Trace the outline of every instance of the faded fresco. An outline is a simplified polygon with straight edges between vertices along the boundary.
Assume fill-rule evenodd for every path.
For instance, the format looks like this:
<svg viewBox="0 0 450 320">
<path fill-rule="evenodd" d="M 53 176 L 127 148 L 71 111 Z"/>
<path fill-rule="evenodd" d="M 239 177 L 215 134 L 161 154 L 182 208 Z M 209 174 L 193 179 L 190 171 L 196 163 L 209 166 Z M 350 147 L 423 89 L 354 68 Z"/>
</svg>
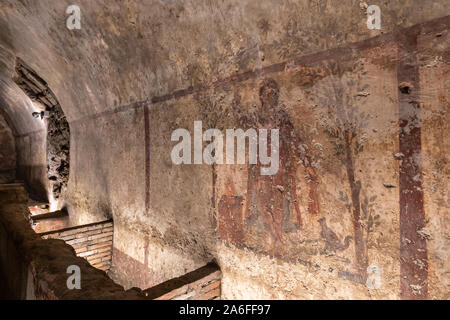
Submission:
<svg viewBox="0 0 450 320">
<path fill-rule="evenodd" d="M 60 203 L 67 207 L 72 225 L 114 219 L 114 252 L 110 275 L 123 286 L 146 288 L 183 275 L 215 260 L 222 272 L 222 299 L 450 299 L 449 218 L 449 130 L 450 2 L 439 0 L 381 1 L 382 30 L 367 29 L 367 1 L 290 0 L 166 1 L 84 1 L 82 13 L 83 27 L 75 32 L 64 27 L 65 1 L 52 1 L 52 7 L 37 1 L 3 0 L 0 19 L 0 105 L 11 118 L 16 130 L 17 176 L 45 195 L 48 183 L 44 126 L 33 118 L 29 100 L 12 79 L 18 57 L 45 80 L 57 98 L 70 126 L 70 169 L 65 163 L 60 169 L 68 179 L 66 192 L 61 193 Z M 274 176 L 260 176 L 260 164 L 174 164 L 170 154 L 175 144 L 170 135 L 180 127 L 192 132 L 194 121 L 203 121 L 203 129 L 253 128 L 280 129 L 279 170 Z"/>
<path fill-rule="evenodd" d="M 168 98 L 148 107 L 148 127 L 150 162 L 150 211 L 139 220 L 153 227 L 138 241 L 129 246 L 124 242 L 116 242 L 116 250 L 132 252 L 149 276 L 135 281 L 149 284 L 164 280 L 168 269 L 157 263 L 161 251 L 172 258 L 166 261 L 172 271 L 183 273 L 187 265 L 192 269 L 207 260 L 216 260 L 223 272 L 222 286 L 225 298 L 318 298 L 421 298 L 442 297 L 446 294 L 432 283 L 444 277 L 448 269 L 445 259 L 445 233 L 430 234 L 445 224 L 446 202 L 445 181 L 435 172 L 445 173 L 445 156 L 435 142 L 445 133 L 436 131 L 432 124 L 445 119 L 447 81 L 442 83 L 439 93 L 422 86 L 436 77 L 446 78 L 444 63 L 430 58 L 443 53 L 419 51 L 405 38 L 382 45 L 361 44 L 357 50 L 325 51 L 320 59 L 300 58 L 277 71 L 232 78 L 211 87 L 181 91 L 176 99 Z M 260 176 L 260 164 L 171 165 L 170 152 L 172 145 L 170 134 L 179 127 L 193 132 L 193 122 L 202 120 L 203 129 L 216 128 L 223 132 L 228 128 L 276 128 L 280 129 L 279 170 L 272 176 Z M 412 56 L 426 65 L 414 74 L 408 68 Z M 417 104 L 418 98 L 430 101 L 423 106 Z M 178 201 L 166 202 L 168 195 Z M 404 81 L 401 77 L 419 74 Z M 122 262 L 132 267 L 136 262 Z M 419 198 L 423 188 L 423 203 Z M 130 268 L 127 273 L 138 274 Z"/>
<path fill-rule="evenodd" d="M 383 125 L 379 118 L 390 124 L 396 123 L 396 103 L 395 72 L 392 68 L 394 58 L 389 51 L 383 61 L 378 61 L 375 53 L 369 50 L 366 55 L 321 61 L 315 65 L 296 68 L 283 74 L 250 81 L 242 86 L 230 88 L 228 95 L 232 96 L 232 106 L 227 109 L 237 127 L 245 129 L 278 127 L 280 131 L 280 170 L 273 176 L 259 176 L 258 165 L 215 165 L 215 211 L 218 237 L 226 243 L 287 261 L 312 265 L 318 255 L 338 269 L 337 276 L 354 283 L 374 285 L 371 276 L 382 271 L 379 264 L 392 263 L 391 259 L 374 263 L 370 251 L 375 248 L 381 229 L 391 213 L 398 210 L 398 204 L 383 204 L 383 199 L 390 194 L 395 197 L 396 184 L 392 179 L 396 174 L 395 148 L 397 141 L 396 128 Z M 375 166 L 380 161 L 389 163 L 381 178 L 372 168 L 365 170 L 367 165 Z M 397 247 L 398 236 L 390 234 L 380 236 Z M 380 83 L 374 80 L 379 73 L 386 77 L 386 82 Z M 373 98 L 384 90 L 385 99 Z M 375 148 L 380 156 L 372 157 Z"/>
</svg>

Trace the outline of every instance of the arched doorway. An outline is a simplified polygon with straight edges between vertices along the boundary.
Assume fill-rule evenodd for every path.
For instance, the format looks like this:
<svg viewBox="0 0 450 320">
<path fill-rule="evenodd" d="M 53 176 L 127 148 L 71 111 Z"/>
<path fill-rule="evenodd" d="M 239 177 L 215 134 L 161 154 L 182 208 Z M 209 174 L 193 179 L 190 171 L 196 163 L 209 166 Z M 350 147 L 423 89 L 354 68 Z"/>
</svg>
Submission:
<svg viewBox="0 0 450 320">
<path fill-rule="evenodd" d="M 50 189 L 50 194 L 55 200 L 59 199 L 68 182 L 70 166 L 70 128 L 62 109 L 55 96 L 48 86 L 47 83 L 19 58 L 17 58 L 16 65 L 16 75 L 14 79 L 15 83 L 22 89 L 33 102 L 40 105 L 41 112 L 34 112 L 33 117 L 38 121 L 44 121 L 47 129 L 46 149 L 47 165 L 47 177 L 49 181 Z"/>
</svg>

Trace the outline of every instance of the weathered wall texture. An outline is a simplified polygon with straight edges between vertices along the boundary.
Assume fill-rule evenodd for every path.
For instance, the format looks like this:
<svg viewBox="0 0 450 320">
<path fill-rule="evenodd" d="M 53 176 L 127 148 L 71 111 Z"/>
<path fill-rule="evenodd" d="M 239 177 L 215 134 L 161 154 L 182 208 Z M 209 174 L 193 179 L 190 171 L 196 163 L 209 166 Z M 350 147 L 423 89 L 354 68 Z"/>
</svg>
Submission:
<svg viewBox="0 0 450 320">
<path fill-rule="evenodd" d="M 16 176 L 16 157 L 15 142 L 12 131 L 2 115 L 0 115 L 0 179 L 0 183 L 10 183 L 14 181 Z"/>
<path fill-rule="evenodd" d="M 60 210 L 49 212 L 48 213 L 48 209 L 43 209 L 47 211 L 46 213 L 38 214 L 33 214 L 33 211 L 37 211 L 36 207 L 29 207 L 31 213 L 32 225 L 33 230 L 37 233 L 42 233 L 59 230 L 67 228 L 70 224 L 70 220 L 66 210 Z"/>
<path fill-rule="evenodd" d="M 19 58 L 15 61 L 15 72 L 14 81 L 31 100 L 34 104 L 38 104 L 42 109 L 40 116 L 41 121 L 45 121 L 47 133 L 46 144 L 46 152 L 47 176 L 51 187 L 50 196 L 53 199 L 58 200 L 61 193 L 65 190 L 69 178 L 70 158 L 70 128 L 63 111 L 55 96 L 45 81 Z M 39 111 L 32 114 L 39 118 Z"/>
<path fill-rule="evenodd" d="M 28 220 L 29 212 L 27 208 L 28 195 L 22 185 L 17 185 L 0 186 L 0 249 L 0 281 L 0 299 L 52 300 L 65 299 L 145 299 L 144 293 L 136 288 L 125 291 L 123 287 L 115 283 L 103 272 L 92 267 L 85 259 L 75 256 L 75 250 L 62 240 L 52 239 L 44 240 L 32 230 Z M 67 286 L 67 268 L 72 265 L 79 266 L 81 277 L 81 290 L 70 290 Z"/>
<path fill-rule="evenodd" d="M 16 57 L 13 53 L 0 46 L 0 103 L 1 113 L 8 122 L 15 138 L 16 160 L 17 170 L 16 171 L 17 179 L 26 181 L 30 196 L 37 200 L 47 201 L 48 195 L 48 181 L 46 177 L 46 138 L 45 125 L 43 121 L 32 117 L 32 112 L 40 112 L 41 110 L 39 105 L 33 103 L 19 87 L 15 83 L 13 79 L 16 75 L 15 68 Z M 2 39 L 6 34 L 7 29 L 3 20 L 1 29 L 5 31 L 1 33 Z"/>
<path fill-rule="evenodd" d="M 382 31 L 367 30 L 364 3 L 360 1 L 228 1 L 212 3 L 208 1 L 78 1 L 82 12 L 82 30 L 69 31 L 65 26 L 64 13 L 69 1 L 5 1 L 0 10 L 2 61 L 11 70 L 15 56 L 22 59 L 44 78 L 58 99 L 71 127 L 70 181 L 59 205 L 67 205 L 72 223 L 79 224 L 114 218 L 114 249 L 111 276 L 125 286 L 145 288 L 191 271 L 215 259 L 223 271 L 222 298 L 394 298 L 448 298 L 449 267 L 448 174 L 449 45 L 450 5 L 443 1 L 374 1 L 382 10 Z M 202 119 L 204 128 L 281 127 L 280 171 L 270 179 L 254 174 L 258 168 L 245 165 L 172 165 L 170 134 L 179 127 L 193 131 L 193 121 Z M 14 88 L 9 81 L 10 71 L 3 74 L 1 99 L 22 134 L 26 134 L 26 113 L 14 114 Z M 380 275 L 381 282 L 375 281 L 377 289 L 367 288 Z"/>
<path fill-rule="evenodd" d="M 49 188 L 47 177 L 46 152 L 46 134 L 44 130 L 28 134 L 16 136 L 17 164 L 17 178 L 27 182 L 27 187 L 31 197 L 36 200 L 48 202 Z"/>
<path fill-rule="evenodd" d="M 134 288 L 126 290 L 108 277 L 104 271 L 108 269 L 101 260 L 105 257 L 105 244 L 107 248 L 107 260 L 110 261 L 112 243 L 106 238 L 111 237 L 112 225 L 111 220 L 39 235 L 32 230 L 29 219 L 30 215 L 27 206 L 29 197 L 22 184 L 0 185 L 0 299 L 55 300 L 63 299 L 76 300 L 81 299 L 85 300 L 96 299 L 100 300 L 119 299 L 149 300 L 154 299 L 176 299 L 181 300 L 198 299 L 211 300 L 220 298 L 221 273 L 217 266 L 211 263 L 180 277 L 145 290 Z M 76 290 L 67 289 L 68 266 L 78 266 L 80 270 L 80 288 Z"/>
<path fill-rule="evenodd" d="M 184 275 L 164 282 L 144 291 L 144 294 L 149 298 L 157 300 L 219 300 L 221 295 L 221 272 L 216 264 L 211 263 L 207 265 Z"/>
<path fill-rule="evenodd" d="M 51 231 L 40 234 L 43 239 L 57 239 L 64 240 L 65 242 L 73 247 L 77 256 L 84 258 L 94 267 L 107 272 L 111 266 L 113 241 L 113 222 L 109 220 L 102 222 L 62 229 L 55 231 Z"/>
</svg>

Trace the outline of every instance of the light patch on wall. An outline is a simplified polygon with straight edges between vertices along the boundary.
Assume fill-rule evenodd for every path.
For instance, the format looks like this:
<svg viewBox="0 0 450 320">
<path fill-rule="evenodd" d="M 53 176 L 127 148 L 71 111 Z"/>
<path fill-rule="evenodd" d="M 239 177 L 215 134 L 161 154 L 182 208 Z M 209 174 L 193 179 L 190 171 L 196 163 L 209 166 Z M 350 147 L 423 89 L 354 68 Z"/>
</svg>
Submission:
<svg viewBox="0 0 450 320">
<path fill-rule="evenodd" d="M 367 267 L 367 274 L 366 287 L 369 289 L 377 289 L 381 288 L 382 280 L 381 282 L 381 277 L 382 271 L 377 265 L 373 264 Z"/>
</svg>

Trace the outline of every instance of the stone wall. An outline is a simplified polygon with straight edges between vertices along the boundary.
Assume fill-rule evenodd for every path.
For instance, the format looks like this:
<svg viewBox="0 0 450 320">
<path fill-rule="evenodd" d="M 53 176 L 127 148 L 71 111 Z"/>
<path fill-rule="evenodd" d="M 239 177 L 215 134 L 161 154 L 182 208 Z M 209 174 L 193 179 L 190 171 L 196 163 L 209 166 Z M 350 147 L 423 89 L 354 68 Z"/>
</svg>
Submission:
<svg viewBox="0 0 450 320">
<path fill-rule="evenodd" d="M 56 231 L 69 227 L 69 223 L 70 223 L 68 214 L 66 210 L 61 210 L 33 215 L 33 211 L 37 211 L 40 209 L 30 210 L 31 214 L 32 226 L 33 230 L 37 233 L 43 233 L 47 232 Z M 33 209 L 36 207 L 30 207 Z"/>
<path fill-rule="evenodd" d="M 221 273 L 216 264 L 209 264 L 205 266 L 180 277 L 169 280 L 144 291 L 144 293 L 150 298 L 157 300 L 218 300 L 221 296 Z"/>
<path fill-rule="evenodd" d="M 43 120 L 33 118 L 32 113 L 41 111 L 40 105 L 34 104 L 26 94 L 14 83 L 16 58 L 11 52 L 0 46 L 0 114 L 3 115 L 9 126 L 14 137 L 16 156 L 16 179 L 26 182 L 26 186 L 30 196 L 36 200 L 48 202 L 48 180 L 46 176 L 46 127 Z"/>
<path fill-rule="evenodd" d="M 53 231 L 41 233 L 42 239 L 59 239 L 63 240 L 74 248 L 77 256 L 85 259 L 94 267 L 104 271 L 108 271 L 111 265 L 113 242 L 113 222 L 110 220 L 106 221 L 90 224 Z"/>
<path fill-rule="evenodd" d="M 51 90 L 45 81 L 20 59 L 17 59 L 15 65 L 15 72 L 14 81 L 31 100 L 35 104 L 39 104 L 42 109 L 40 119 L 45 122 L 47 131 L 46 148 L 47 175 L 51 188 L 51 197 L 57 201 L 61 193 L 66 188 L 69 177 L 70 159 L 70 130 L 69 125 L 59 103 Z M 38 119 L 40 113 L 34 113 Z"/>
<path fill-rule="evenodd" d="M 73 248 L 62 240 L 52 239 L 44 240 L 32 230 L 29 220 L 29 212 L 27 208 L 28 195 L 22 185 L 0 186 L 0 281 L 0 298 L 5 299 L 99 299 L 145 299 L 144 295 L 140 290 L 134 289 L 126 291 L 119 285 L 115 283 L 107 276 L 105 272 L 94 268 L 84 259 L 76 256 Z M 81 285 L 81 290 L 70 290 L 67 286 L 68 275 L 67 270 L 72 264 L 80 267 Z"/>
<path fill-rule="evenodd" d="M 31 228 L 27 206 L 28 196 L 22 184 L 0 185 L 0 299 L 30 300 L 85 299 L 150 299 L 169 300 L 173 299 L 184 300 L 205 300 L 220 299 L 220 289 L 221 273 L 216 264 L 209 264 L 192 272 L 143 291 L 137 288 L 125 291 L 123 287 L 113 282 L 105 273 L 109 268 L 111 259 L 112 237 L 112 222 L 108 221 L 41 234 L 36 234 Z M 71 275 L 67 273 L 68 266 L 78 266 L 80 270 L 81 288 L 70 290 L 67 286 L 67 279 Z"/>
<path fill-rule="evenodd" d="M 12 131 L 9 127 L 2 115 L 0 113 L 0 184 L 5 183 L 9 183 L 13 182 L 16 178 L 16 155 L 15 142 Z"/>
<path fill-rule="evenodd" d="M 10 229 L 11 225 L 6 218 L 5 209 L 3 209 L 6 200 L 11 203 L 26 201 L 26 194 L 17 192 L 24 187 L 10 185 L 6 188 L 0 185 L 0 248 L 0 298 L 3 299 L 24 299 L 26 296 L 27 272 L 27 266 L 24 262 L 21 250 L 16 246 L 17 238 L 17 234 L 20 230 L 15 231 Z M 25 215 L 19 218 L 26 223 Z M 13 212 L 17 216 L 25 212 Z"/>
<path fill-rule="evenodd" d="M 16 136 L 17 162 L 17 178 L 22 181 L 26 181 L 26 186 L 31 198 L 39 201 L 48 202 L 49 200 L 49 186 L 47 176 L 45 145 L 46 141 L 46 134 L 44 130 L 40 131 L 32 132 Z M 43 121 L 35 119 L 36 122 Z"/>
<path fill-rule="evenodd" d="M 16 89 L 9 79 L 17 56 L 45 79 L 60 103 L 71 128 L 71 168 L 67 191 L 62 197 L 72 222 L 79 225 L 114 218 L 114 249 L 111 275 L 125 287 L 147 288 L 196 269 L 215 259 L 223 272 L 222 298 L 340 298 L 371 299 L 448 298 L 448 162 L 446 133 L 448 129 L 449 5 L 441 0 L 379 2 L 382 14 L 382 30 L 367 30 L 364 1 L 254 0 L 217 2 L 203 1 L 80 1 L 82 30 L 68 31 L 62 18 L 70 1 L 43 1 L 28 3 L 6 0 L 0 11 L 0 60 L 4 62 L 0 96 L 22 135 L 40 129 L 27 127 L 27 105 L 23 99 L 15 100 Z M 169 156 L 174 145 L 169 136 L 177 127 L 192 130 L 194 120 L 202 120 L 205 128 L 231 128 L 266 123 L 283 125 L 281 160 L 285 162 L 275 184 L 253 175 L 254 168 L 244 165 L 174 165 Z M 274 100 L 259 96 L 267 82 L 273 83 Z M 18 149 L 43 151 L 26 137 Z M 277 207 L 271 218 L 266 210 L 272 197 Z"/>
</svg>

